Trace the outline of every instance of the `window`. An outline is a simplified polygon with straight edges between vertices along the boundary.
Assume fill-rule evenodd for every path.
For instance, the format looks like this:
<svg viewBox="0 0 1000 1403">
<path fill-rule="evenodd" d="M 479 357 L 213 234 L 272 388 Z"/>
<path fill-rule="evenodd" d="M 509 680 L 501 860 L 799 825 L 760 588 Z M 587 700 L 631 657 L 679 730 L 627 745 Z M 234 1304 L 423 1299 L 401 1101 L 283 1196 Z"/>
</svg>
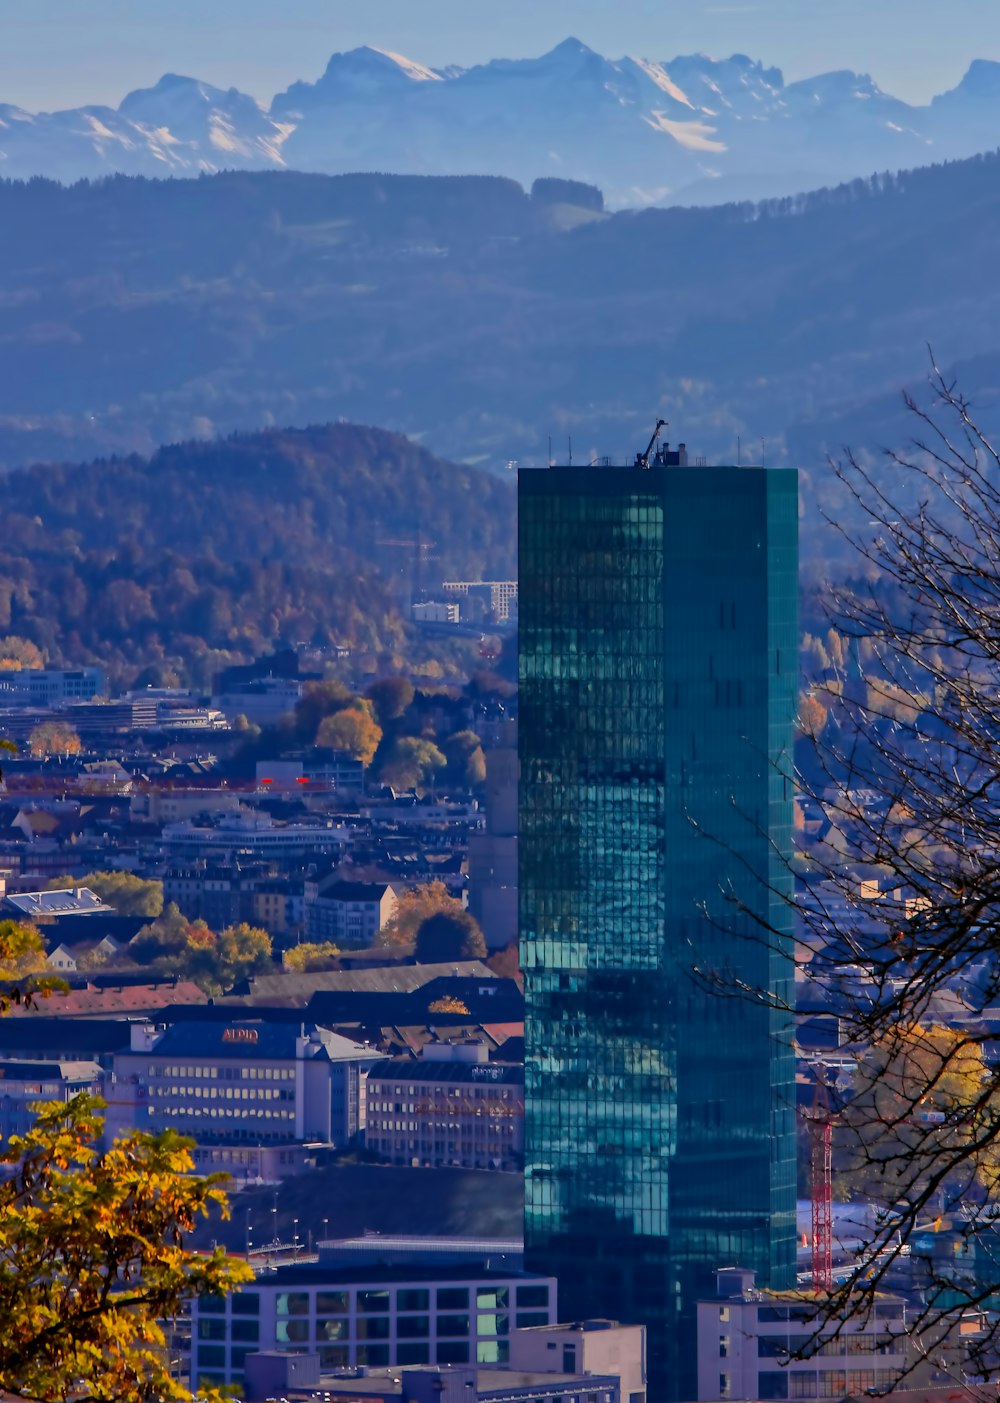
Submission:
<svg viewBox="0 0 1000 1403">
<path fill-rule="evenodd" d="M 517 1307 L 525 1309 L 537 1307 L 543 1307 L 547 1309 L 549 1305 L 549 1289 L 547 1285 L 535 1285 L 531 1286 L 517 1286 Z"/>
<path fill-rule="evenodd" d="M 397 1293 L 397 1311 L 428 1311 L 430 1302 L 430 1294 L 427 1289 L 411 1288 L 401 1288 Z"/>
<path fill-rule="evenodd" d="M 197 1332 L 199 1340 L 226 1340 L 226 1324 L 224 1320 L 211 1319 L 205 1320 L 199 1319 Z"/>
<path fill-rule="evenodd" d="M 349 1322 L 341 1317 L 331 1319 L 318 1319 L 316 1326 L 316 1336 L 318 1341 L 329 1340 L 339 1340 L 347 1338 L 349 1333 Z"/>
<path fill-rule="evenodd" d="M 321 1346 L 319 1352 L 320 1366 L 324 1369 L 329 1369 L 345 1367 L 349 1364 L 349 1347 L 344 1345 L 336 1346 Z"/>
<path fill-rule="evenodd" d="M 437 1347 L 437 1363 L 469 1363 L 469 1347 L 467 1343 L 458 1341 L 440 1342 Z"/>
<path fill-rule="evenodd" d="M 562 1351 L 562 1373 L 575 1374 L 577 1366 L 576 1362 L 577 1356 L 575 1344 L 567 1345 L 564 1344 Z"/>
<path fill-rule="evenodd" d="M 516 1328 L 521 1329 L 548 1325 L 548 1312 L 518 1312 L 516 1316 Z"/>
<path fill-rule="evenodd" d="M 347 1314 L 349 1310 L 349 1293 L 345 1291 L 332 1292 L 326 1291 L 319 1291 L 316 1296 L 316 1311 L 318 1315 L 339 1314 Z"/>
<path fill-rule="evenodd" d="M 385 1344 L 368 1344 L 357 1346 L 357 1363 L 370 1366 L 385 1366 L 389 1364 L 389 1346 Z"/>
<path fill-rule="evenodd" d="M 250 1341 L 257 1342 L 259 1338 L 259 1323 L 255 1320 L 245 1320 L 233 1320 L 231 1327 L 231 1337 L 233 1341 Z"/>
<path fill-rule="evenodd" d="M 223 1345 L 201 1345 L 198 1349 L 197 1356 L 198 1366 L 219 1367 L 225 1368 L 226 1362 L 226 1351 Z"/>
<path fill-rule="evenodd" d="M 818 1384 L 816 1372 L 791 1372 L 789 1378 L 790 1389 L 789 1393 L 790 1399 L 814 1399 L 818 1397 Z"/>
<path fill-rule="evenodd" d="M 276 1338 L 279 1343 L 305 1343 L 309 1337 L 309 1324 L 307 1320 L 301 1319 L 290 1319 L 288 1320 L 278 1320 L 276 1324 Z"/>
<path fill-rule="evenodd" d="M 437 1319 L 437 1335 L 442 1336 L 468 1336 L 470 1332 L 470 1317 L 466 1315 L 439 1315 Z"/>
<path fill-rule="evenodd" d="M 389 1292 L 386 1290 L 370 1291 L 359 1291 L 357 1299 L 359 1312 L 376 1313 L 389 1313 Z"/>
<path fill-rule="evenodd" d="M 497 1365 L 506 1364 L 509 1358 L 509 1342 L 505 1340 L 480 1340 L 477 1344 L 477 1364 L 493 1364 Z"/>
<path fill-rule="evenodd" d="M 364 1319 L 359 1319 L 356 1324 L 357 1338 L 361 1340 L 384 1340 L 390 1337 L 389 1321 L 388 1317 L 371 1317 Z"/>
<path fill-rule="evenodd" d="M 309 1297 L 307 1292 L 296 1292 L 294 1293 L 278 1293 L 276 1304 L 276 1314 L 281 1315 L 309 1315 Z"/>
<path fill-rule="evenodd" d="M 429 1334 L 429 1316 L 424 1316 L 398 1317 L 396 1325 L 396 1334 L 399 1339 L 414 1338 L 427 1338 Z"/>
<path fill-rule="evenodd" d="M 478 1317 L 477 1326 L 477 1333 L 481 1336 L 506 1336 L 509 1332 L 509 1316 L 505 1314 L 495 1315 L 487 1315 L 483 1314 Z"/>
<path fill-rule="evenodd" d="M 504 1288 L 477 1290 L 477 1309 L 482 1310 L 494 1311 L 499 1309 L 506 1310 L 509 1306 L 509 1288 Z"/>
<path fill-rule="evenodd" d="M 243 1370 L 245 1361 L 248 1354 L 257 1352 L 257 1346 L 253 1345 L 239 1347 L 234 1347 L 231 1352 L 231 1368 L 234 1370 Z"/>
<path fill-rule="evenodd" d="M 224 1296 L 212 1294 L 201 1297 L 198 1302 L 198 1309 L 199 1315 L 208 1314 L 224 1314 L 226 1305 Z M 242 1292 L 233 1297 L 233 1310 L 236 1311 L 236 1302 L 241 1298 Z"/>
<path fill-rule="evenodd" d="M 437 1293 L 437 1305 L 439 1310 L 445 1310 L 459 1308 L 469 1308 L 469 1288 L 440 1288 Z"/>
<path fill-rule="evenodd" d="M 259 1315 L 259 1294 L 251 1292 L 233 1294 L 231 1310 L 233 1315 Z"/>
<path fill-rule="evenodd" d="M 729 1357 L 730 1343 L 730 1337 L 727 1335 L 720 1335 L 719 1340 L 719 1357 L 725 1359 Z"/>
<path fill-rule="evenodd" d="M 399 1365 L 425 1364 L 430 1362 L 430 1351 L 428 1343 L 401 1343 L 397 1348 L 397 1361 Z"/>
<path fill-rule="evenodd" d="M 760 1371 L 758 1378 L 758 1395 L 761 1400 L 773 1400 L 786 1399 L 788 1395 L 788 1384 L 789 1376 L 787 1372 L 778 1370 Z"/>
</svg>

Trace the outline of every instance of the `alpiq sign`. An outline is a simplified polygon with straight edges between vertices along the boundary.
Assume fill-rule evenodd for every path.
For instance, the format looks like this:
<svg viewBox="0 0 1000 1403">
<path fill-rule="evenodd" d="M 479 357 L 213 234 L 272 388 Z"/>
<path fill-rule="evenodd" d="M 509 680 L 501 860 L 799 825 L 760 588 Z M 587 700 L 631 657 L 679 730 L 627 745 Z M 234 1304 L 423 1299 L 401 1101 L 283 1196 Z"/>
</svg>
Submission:
<svg viewBox="0 0 1000 1403">
<path fill-rule="evenodd" d="M 222 1041 L 230 1043 L 257 1043 L 259 1039 L 259 1033 L 256 1028 L 246 1027 L 231 1027 L 223 1030 L 222 1035 Z"/>
</svg>

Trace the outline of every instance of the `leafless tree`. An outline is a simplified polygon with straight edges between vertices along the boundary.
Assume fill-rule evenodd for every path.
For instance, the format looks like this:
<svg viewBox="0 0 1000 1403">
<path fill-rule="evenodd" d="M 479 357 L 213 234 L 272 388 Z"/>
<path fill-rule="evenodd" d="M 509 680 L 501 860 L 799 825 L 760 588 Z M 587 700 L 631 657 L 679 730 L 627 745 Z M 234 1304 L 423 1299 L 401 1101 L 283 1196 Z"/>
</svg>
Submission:
<svg viewBox="0 0 1000 1403">
<path fill-rule="evenodd" d="M 1000 1011 L 1000 454 L 977 424 L 967 398 L 932 362 L 930 404 L 906 399 L 919 429 L 910 449 L 871 467 L 852 454 L 837 468 L 859 527 L 839 527 L 857 551 L 857 582 L 830 592 L 839 655 L 812 688 L 829 717 L 808 745 L 799 782 L 814 829 L 801 857 L 799 875 L 799 1005 L 836 1013 L 844 1042 L 857 1052 L 857 1069 L 842 1101 L 834 1137 L 840 1184 L 874 1204 L 856 1260 L 816 1302 L 824 1325 L 872 1309 L 875 1290 L 891 1288 L 903 1275 L 919 1289 L 910 1329 L 940 1350 L 958 1312 L 985 1311 L 1000 1300 L 1000 1069 L 985 1054 Z M 967 1336 L 966 1371 L 995 1376 L 1000 1329 L 995 1315 L 980 1334 Z"/>
</svg>

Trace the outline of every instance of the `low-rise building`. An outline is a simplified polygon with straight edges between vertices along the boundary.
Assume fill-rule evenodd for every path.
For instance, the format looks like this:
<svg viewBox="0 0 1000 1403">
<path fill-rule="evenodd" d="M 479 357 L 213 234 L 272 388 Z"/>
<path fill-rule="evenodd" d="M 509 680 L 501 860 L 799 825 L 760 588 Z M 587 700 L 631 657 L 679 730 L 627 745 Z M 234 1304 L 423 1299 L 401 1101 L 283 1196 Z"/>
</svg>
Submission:
<svg viewBox="0 0 1000 1403">
<path fill-rule="evenodd" d="M 294 823 L 276 824 L 268 814 L 225 814 L 216 826 L 200 826 L 187 821 L 165 825 L 162 835 L 162 845 L 170 860 L 236 858 L 243 857 L 262 860 L 300 861 L 306 858 L 340 853 L 349 845 L 350 835 L 346 827 L 331 823 Z"/>
<path fill-rule="evenodd" d="M 251 1146 L 345 1145 L 364 1128 L 366 1113 L 365 1081 L 372 1066 L 383 1059 L 376 1050 L 320 1028 L 250 1020 L 229 1022 L 179 1022 L 167 1027 L 146 1023 L 131 1025 L 131 1046 L 114 1058 L 114 1091 L 119 1116 L 152 1131 L 171 1128 L 194 1137 L 200 1147 L 234 1147 L 241 1150 Z M 301 1167 L 300 1159 L 285 1160 L 288 1175 Z M 248 1163 L 234 1159 L 238 1174 Z"/>
<path fill-rule="evenodd" d="M 306 888 L 305 919 L 306 939 L 311 942 L 331 941 L 345 948 L 364 948 L 374 943 L 378 934 L 391 919 L 398 904 L 395 890 L 387 883 L 352 882 L 333 878 Z"/>
<path fill-rule="evenodd" d="M 457 625 L 460 621 L 460 607 L 456 602 L 437 601 L 414 602 L 411 606 L 411 617 L 414 622 L 422 624 L 440 624 Z"/>
<path fill-rule="evenodd" d="M 908 1365 L 905 1305 L 901 1298 L 880 1295 L 861 1312 L 857 1321 L 817 1321 L 815 1306 L 791 1293 L 772 1293 L 755 1288 L 753 1272 L 732 1268 L 717 1272 L 717 1297 L 697 1303 L 698 1397 L 700 1403 L 731 1399 L 788 1400 L 803 1399 L 820 1400 L 890 1391 Z"/>
<path fill-rule="evenodd" d="M 0 904 L 0 912 L 11 918 L 32 923 L 43 922 L 55 922 L 64 917 L 84 915 L 95 918 L 115 915 L 115 908 L 105 904 L 91 889 L 84 887 L 31 892 L 7 893 Z"/>
<path fill-rule="evenodd" d="M 40 1101 L 67 1101 L 82 1091 L 96 1096 L 102 1093 L 104 1072 L 95 1060 L 32 1060 L 6 1057 L 0 1063 L 0 1141 L 6 1142 L 14 1135 L 24 1134 L 36 1120 L 36 1113 L 30 1108 Z"/>
<path fill-rule="evenodd" d="M 554 1278 L 507 1269 L 492 1270 L 484 1262 L 464 1267 L 400 1264 L 337 1267 L 324 1261 L 322 1251 L 318 1262 L 277 1267 L 226 1298 L 200 1298 L 192 1303 L 192 1377 L 196 1384 L 242 1383 L 247 1354 L 271 1350 L 317 1353 L 322 1369 L 395 1366 L 411 1364 L 501 1364 L 508 1361 L 512 1329 L 551 1324 L 556 1318 L 556 1284 Z"/>
<path fill-rule="evenodd" d="M 105 691 L 103 670 L 99 667 L 85 667 L 76 669 L 48 669 L 24 668 L 0 672 L 0 705 L 51 707 L 74 701 L 86 701 L 102 695 Z"/>
<path fill-rule="evenodd" d="M 435 1044 L 425 1048 L 420 1059 L 397 1057 L 380 1064 L 369 1077 L 366 1148 L 395 1164 L 402 1165 L 519 1171 L 523 1168 L 524 1101 L 524 1068 L 520 1063 L 488 1062 L 485 1043 Z"/>
<path fill-rule="evenodd" d="M 504 623 L 517 614 L 518 580 L 499 581 L 445 581 L 441 588 L 446 596 L 457 597 L 463 601 L 462 614 L 463 620 L 487 617 L 498 623 Z"/>
</svg>

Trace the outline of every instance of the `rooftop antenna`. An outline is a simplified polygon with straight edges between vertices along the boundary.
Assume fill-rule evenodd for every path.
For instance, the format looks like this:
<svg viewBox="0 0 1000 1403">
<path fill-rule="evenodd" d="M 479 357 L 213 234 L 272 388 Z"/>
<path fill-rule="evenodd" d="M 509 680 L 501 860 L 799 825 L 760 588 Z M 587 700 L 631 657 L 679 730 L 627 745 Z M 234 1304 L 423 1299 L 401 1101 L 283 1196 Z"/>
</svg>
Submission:
<svg viewBox="0 0 1000 1403">
<path fill-rule="evenodd" d="M 568 436 L 568 466 L 572 466 L 572 441 L 571 436 Z"/>
<path fill-rule="evenodd" d="M 658 419 L 650 440 L 646 448 L 645 452 L 637 454 L 635 460 L 635 466 L 648 469 L 650 465 L 650 456 L 659 437 L 662 429 L 667 426 L 668 421 L 662 419 Z"/>
</svg>

